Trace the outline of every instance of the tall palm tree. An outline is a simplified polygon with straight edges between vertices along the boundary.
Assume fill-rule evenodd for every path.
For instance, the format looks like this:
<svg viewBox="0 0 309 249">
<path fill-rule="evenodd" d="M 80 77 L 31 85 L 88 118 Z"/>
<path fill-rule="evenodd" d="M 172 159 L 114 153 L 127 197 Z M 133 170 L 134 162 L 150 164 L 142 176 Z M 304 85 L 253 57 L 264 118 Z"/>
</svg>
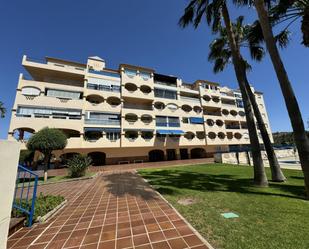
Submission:
<svg viewBox="0 0 309 249">
<path fill-rule="evenodd" d="M 257 104 L 254 94 L 247 79 L 246 71 L 243 71 L 244 75 L 243 76 L 252 106 L 257 120 L 258 126 L 260 130 L 267 154 L 272 174 L 272 180 L 277 182 L 281 182 L 286 179 L 283 174 L 281 170 L 276 156 L 274 151 L 263 119 Z M 208 59 L 214 62 L 214 72 L 217 73 L 223 71 L 228 64 L 230 63 L 231 59 L 231 50 L 228 43 L 228 39 L 227 35 L 226 28 L 220 27 L 218 32 L 220 36 L 214 40 L 211 44 Z M 235 40 L 239 48 L 243 47 L 248 48 L 252 59 L 259 61 L 263 58 L 264 54 L 264 49 L 259 44 L 259 42 L 251 41 L 247 39 L 247 35 L 251 32 L 251 25 L 243 25 L 244 16 L 237 17 L 236 24 L 232 24 L 234 35 L 235 33 Z M 247 66 L 247 70 L 251 69 L 251 66 L 245 61 Z M 281 38 L 282 43 L 286 43 L 287 41 Z"/>
<path fill-rule="evenodd" d="M 301 30 L 303 35 L 303 39 L 302 44 L 304 44 L 304 46 L 309 47 L 309 0 L 280 0 L 277 5 L 273 6 L 269 12 L 270 12 L 271 17 L 272 21 L 276 24 L 277 23 L 288 22 L 287 27 L 289 26 L 298 19 L 301 18 Z"/>
<path fill-rule="evenodd" d="M 183 28 L 192 23 L 196 29 L 204 16 L 206 18 L 208 25 L 212 27 L 212 32 L 218 32 L 220 26 L 224 26 L 221 24 L 222 18 L 225 26 L 231 52 L 231 55 L 237 79 L 243 99 L 249 133 L 251 147 L 253 159 L 254 173 L 254 183 L 259 186 L 267 186 L 268 184 L 262 159 L 260 146 L 258 138 L 251 104 L 246 87 L 245 86 L 244 71 L 246 71 L 246 64 L 239 53 L 239 49 L 235 40 L 235 36 L 232 27 L 228 9 L 224 0 L 215 0 L 211 1 L 205 0 L 191 0 L 185 10 L 184 14 L 180 19 L 179 23 Z"/>
<path fill-rule="evenodd" d="M 3 102 L 0 101 L 0 117 L 3 118 L 5 117 L 6 109 L 4 106 Z"/>
<path fill-rule="evenodd" d="M 269 5 L 271 1 L 257 0 L 234 0 L 235 3 L 242 4 L 254 4 L 255 8 L 257 12 L 263 35 L 270 57 L 278 79 L 288 112 L 293 130 L 294 139 L 297 148 L 304 177 L 305 187 L 308 200 L 309 198 L 309 140 L 306 134 L 304 124 L 298 103 L 293 89 L 287 73 L 276 45 L 276 41 L 274 37 L 268 12 L 267 8 L 265 4 Z"/>
</svg>

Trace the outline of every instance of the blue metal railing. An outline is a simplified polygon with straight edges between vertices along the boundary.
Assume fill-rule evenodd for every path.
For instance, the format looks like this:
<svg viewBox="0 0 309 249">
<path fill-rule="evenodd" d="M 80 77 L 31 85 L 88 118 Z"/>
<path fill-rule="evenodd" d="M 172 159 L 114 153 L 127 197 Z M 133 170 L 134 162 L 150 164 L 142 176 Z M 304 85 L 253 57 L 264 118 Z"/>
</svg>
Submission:
<svg viewBox="0 0 309 249">
<path fill-rule="evenodd" d="M 18 169 L 16 181 L 15 194 L 14 192 L 13 208 L 27 215 L 28 217 L 28 221 L 27 225 L 30 227 L 32 226 L 34 213 L 36 196 L 38 181 L 38 175 L 34 173 L 28 169 L 20 165 L 18 165 Z M 34 182 L 33 186 L 31 186 L 32 178 L 34 181 L 32 182 Z M 31 187 L 32 189 L 32 194 L 31 191 Z"/>
</svg>

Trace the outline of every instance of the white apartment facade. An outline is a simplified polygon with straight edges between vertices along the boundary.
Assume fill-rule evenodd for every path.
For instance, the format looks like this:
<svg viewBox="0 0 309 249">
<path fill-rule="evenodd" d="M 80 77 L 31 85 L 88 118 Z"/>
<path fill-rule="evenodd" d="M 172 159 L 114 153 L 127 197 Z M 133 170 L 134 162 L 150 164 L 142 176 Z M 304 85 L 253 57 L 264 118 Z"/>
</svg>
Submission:
<svg viewBox="0 0 309 249">
<path fill-rule="evenodd" d="M 106 68 L 105 61 L 97 56 L 89 57 L 86 64 L 47 57 L 43 61 L 23 56 L 22 64 L 31 78 L 20 73 L 8 136 L 8 140 L 19 140 L 23 145 L 23 150 L 29 136 L 46 126 L 61 129 L 68 137 L 67 147 L 62 151 L 55 151 L 53 161 L 58 162 L 69 157 L 76 153 L 87 154 L 91 156 L 95 165 L 127 163 L 195 158 L 212 157 L 215 152 L 229 151 L 233 147 L 249 144 L 249 139 L 244 109 L 239 91 L 223 87 L 216 83 L 203 80 L 198 80 L 191 84 L 185 83 L 177 77 L 159 74 L 152 69 L 125 64 L 120 64 L 117 70 Z M 262 93 L 255 91 L 255 95 L 270 135 L 271 131 Z"/>
</svg>

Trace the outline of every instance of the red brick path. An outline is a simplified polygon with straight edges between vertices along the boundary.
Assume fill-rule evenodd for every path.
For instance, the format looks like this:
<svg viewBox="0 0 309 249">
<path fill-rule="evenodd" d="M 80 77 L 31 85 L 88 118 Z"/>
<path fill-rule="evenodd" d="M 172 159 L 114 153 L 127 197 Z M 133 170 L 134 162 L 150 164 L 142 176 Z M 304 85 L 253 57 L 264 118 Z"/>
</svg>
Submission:
<svg viewBox="0 0 309 249">
<path fill-rule="evenodd" d="M 9 238 L 8 243 L 8 248 L 31 249 L 51 248 L 55 249 L 60 248 L 106 249 L 125 248 L 154 249 L 177 248 L 184 248 L 207 249 L 205 244 L 173 209 L 139 176 L 132 171 L 101 173 L 97 178 L 87 180 L 39 186 L 39 192 L 64 195 L 68 202 L 65 208 L 59 211 L 57 215 L 45 224 L 35 225 L 31 228 L 23 228 Z"/>
</svg>

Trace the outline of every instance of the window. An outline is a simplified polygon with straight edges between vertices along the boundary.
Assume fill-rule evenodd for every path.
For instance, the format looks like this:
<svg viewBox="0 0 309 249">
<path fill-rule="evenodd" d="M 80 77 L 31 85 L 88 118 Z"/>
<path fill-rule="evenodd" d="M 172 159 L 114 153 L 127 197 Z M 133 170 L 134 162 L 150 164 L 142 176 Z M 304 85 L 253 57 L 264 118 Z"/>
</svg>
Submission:
<svg viewBox="0 0 309 249">
<path fill-rule="evenodd" d="M 179 118 L 177 117 L 158 116 L 156 116 L 156 126 L 169 127 L 180 127 L 180 125 Z"/>
<path fill-rule="evenodd" d="M 112 125 L 120 125 L 120 115 L 118 114 L 105 113 L 97 112 L 87 112 L 86 115 L 87 119 L 86 117 L 85 123 L 90 124 L 95 124 Z"/>
<path fill-rule="evenodd" d="M 108 140 L 115 141 L 120 139 L 120 132 L 106 132 L 106 137 Z"/>
<path fill-rule="evenodd" d="M 238 99 L 236 99 L 236 106 L 239 108 L 244 108 L 244 105 L 242 100 Z"/>
<path fill-rule="evenodd" d="M 98 90 L 103 91 L 116 92 L 120 92 L 120 86 L 116 85 L 102 85 L 90 83 L 88 83 L 87 86 L 88 89 Z"/>
<path fill-rule="evenodd" d="M 189 118 L 185 117 L 183 117 L 182 120 L 182 122 L 188 124 L 189 122 Z"/>
<path fill-rule="evenodd" d="M 155 98 L 156 97 L 162 98 L 173 99 L 177 99 L 177 92 L 175 91 L 168 90 L 155 88 L 154 91 Z"/>
</svg>

